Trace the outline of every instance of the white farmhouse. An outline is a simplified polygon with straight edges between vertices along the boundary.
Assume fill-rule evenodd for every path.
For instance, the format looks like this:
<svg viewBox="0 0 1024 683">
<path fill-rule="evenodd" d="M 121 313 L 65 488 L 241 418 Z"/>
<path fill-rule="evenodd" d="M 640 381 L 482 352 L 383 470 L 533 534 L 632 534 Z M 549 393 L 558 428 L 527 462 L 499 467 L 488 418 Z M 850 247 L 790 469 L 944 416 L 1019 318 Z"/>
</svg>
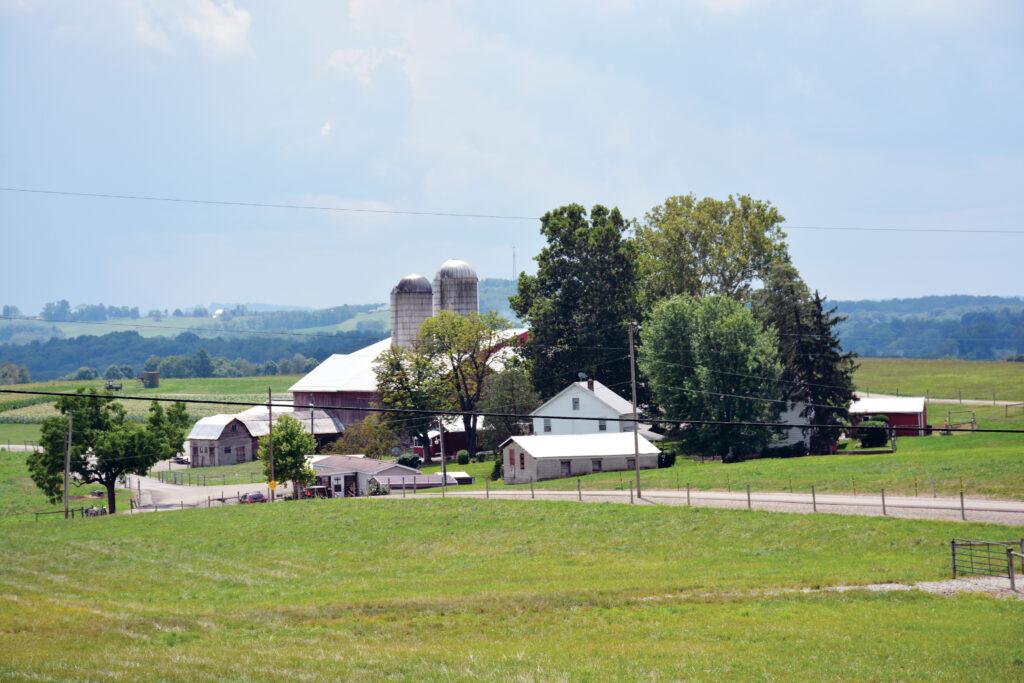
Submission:
<svg viewBox="0 0 1024 683">
<path fill-rule="evenodd" d="M 501 445 L 505 484 L 513 484 L 576 476 L 604 471 L 632 471 L 636 468 L 634 434 L 630 432 L 612 432 L 612 433 L 512 436 Z M 637 435 L 640 469 L 657 469 L 659 449 L 644 437 Z"/>
<path fill-rule="evenodd" d="M 589 379 L 571 384 L 531 413 L 535 435 L 583 434 L 609 432 L 631 432 L 633 428 L 633 411 L 632 404 L 596 380 Z M 562 416 L 597 418 L 592 420 L 557 419 Z"/>
</svg>

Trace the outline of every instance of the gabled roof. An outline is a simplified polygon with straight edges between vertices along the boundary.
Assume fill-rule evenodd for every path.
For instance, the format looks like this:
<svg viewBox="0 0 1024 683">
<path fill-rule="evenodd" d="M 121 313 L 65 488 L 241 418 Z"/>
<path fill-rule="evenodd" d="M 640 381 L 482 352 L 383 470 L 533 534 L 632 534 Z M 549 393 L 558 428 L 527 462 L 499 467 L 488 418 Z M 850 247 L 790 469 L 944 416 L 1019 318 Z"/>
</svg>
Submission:
<svg viewBox="0 0 1024 683">
<path fill-rule="evenodd" d="M 605 432 L 588 434 L 512 436 L 500 446 L 504 449 L 509 443 L 514 442 L 535 458 L 560 458 L 618 456 L 634 456 L 634 436 L 632 432 Z M 639 455 L 652 455 L 660 453 L 659 449 L 642 436 L 638 436 Z"/>
<path fill-rule="evenodd" d="M 187 438 L 194 439 L 217 440 L 224 430 L 232 421 L 237 420 L 248 430 L 250 436 L 258 438 L 269 433 L 269 415 L 266 405 L 250 408 L 236 415 L 222 414 L 200 419 L 193 427 Z M 339 434 L 344 431 L 344 426 L 339 419 L 329 412 L 321 409 L 314 409 L 313 425 L 316 435 Z M 287 414 L 299 421 L 305 431 L 309 432 L 310 418 L 309 410 L 296 410 L 294 406 L 274 403 L 272 413 L 275 421 L 283 414 Z"/>
<path fill-rule="evenodd" d="M 194 425 L 187 438 L 188 439 L 200 439 L 213 440 L 218 439 L 227 425 L 237 417 L 234 415 L 221 414 L 202 418 Z"/>
<path fill-rule="evenodd" d="M 916 413 L 922 413 L 925 409 L 925 397 L 870 397 L 856 400 L 850 406 L 849 413 L 856 414 Z"/>
<path fill-rule="evenodd" d="M 392 345 L 390 337 L 348 354 L 334 354 L 327 358 L 290 388 L 290 392 L 334 392 L 349 391 L 376 392 L 376 376 L 373 370 L 374 360 Z"/>
<path fill-rule="evenodd" d="M 581 390 L 588 393 L 619 415 L 632 415 L 632 404 L 598 381 L 593 380 L 594 388 L 593 393 L 589 390 L 587 381 L 576 382 L 569 385 L 530 414 L 540 416 L 543 410 L 566 394 Z"/>
<path fill-rule="evenodd" d="M 312 467 L 320 474 L 351 472 L 363 472 L 369 474 L 373 474 L 397 467 L 408 471 L 410 475 L 419 474 L 418 470 L 399 464 L 393 460 L 379 460 L 360 456 L 340 455 L 331 455 L 319 458 L 312 462 Z"/>
</svg>

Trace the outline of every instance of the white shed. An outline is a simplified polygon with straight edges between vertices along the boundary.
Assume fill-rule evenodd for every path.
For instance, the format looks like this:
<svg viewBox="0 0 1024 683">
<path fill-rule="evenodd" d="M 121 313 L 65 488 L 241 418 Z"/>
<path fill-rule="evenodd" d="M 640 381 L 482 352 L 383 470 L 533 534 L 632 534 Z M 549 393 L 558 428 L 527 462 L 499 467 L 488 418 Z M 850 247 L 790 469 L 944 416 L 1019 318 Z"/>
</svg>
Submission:
<svg viewBox="0 0 1024 683">
<path fill-rule="evenodd" d="M 504 468 L 504 483 L 512 484 L 583 475 L 593 472 L 635 470 L 635 451 L 634 436 L 632 432 L 609 432 L 607 433 L 516 436 L 508 438 L 501 446 Z M 659 449 L 642 436 L 638 436 L 640 469 L 657 469 Z"/>
</svg>

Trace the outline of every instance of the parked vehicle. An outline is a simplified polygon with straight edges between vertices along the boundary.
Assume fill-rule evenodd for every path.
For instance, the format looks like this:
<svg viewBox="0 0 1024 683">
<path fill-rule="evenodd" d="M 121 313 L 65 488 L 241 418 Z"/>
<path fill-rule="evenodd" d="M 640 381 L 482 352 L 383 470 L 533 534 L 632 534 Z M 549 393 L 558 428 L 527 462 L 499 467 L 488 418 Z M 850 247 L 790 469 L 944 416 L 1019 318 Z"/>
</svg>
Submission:
<svg viewBox="0 0 1024 683">
<path fill-rule="evenodd" d="M 241 504 L 267 502 L 267 498 L 263 493 L 257 492 L 253 492 L 251 493 L 243 494 L 238 502 Z"/>
</svg>

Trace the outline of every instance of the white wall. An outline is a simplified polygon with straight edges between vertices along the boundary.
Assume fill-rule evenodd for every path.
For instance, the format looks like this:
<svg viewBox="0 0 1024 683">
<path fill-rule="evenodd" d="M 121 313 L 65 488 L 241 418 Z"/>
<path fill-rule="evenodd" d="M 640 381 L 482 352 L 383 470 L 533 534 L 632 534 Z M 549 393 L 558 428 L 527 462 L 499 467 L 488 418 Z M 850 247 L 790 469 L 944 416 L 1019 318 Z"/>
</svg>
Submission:
<svg viewBox="0 0 1024 683">
<path fill-rule="evenodd" d="M 582 420 L 561 420 L 551 417 L 551 431 L 544 431 L 544 417 L 565 415 L 579 417 L 603 418 L 607 420 L 605 432 L 632 431 L 632 422 L 620 422 L 618 413 L 596 397 L 594 393 L 574 383 L 568 390 L 552 399 L 550 403 L 535 411 L 533 421 L 534 434 L 538 435 L 577 434 L 600 433 L 598 421 Z M 573 398 L 579 398 L 579 409 L 573 410 Z"/>
</svg>

